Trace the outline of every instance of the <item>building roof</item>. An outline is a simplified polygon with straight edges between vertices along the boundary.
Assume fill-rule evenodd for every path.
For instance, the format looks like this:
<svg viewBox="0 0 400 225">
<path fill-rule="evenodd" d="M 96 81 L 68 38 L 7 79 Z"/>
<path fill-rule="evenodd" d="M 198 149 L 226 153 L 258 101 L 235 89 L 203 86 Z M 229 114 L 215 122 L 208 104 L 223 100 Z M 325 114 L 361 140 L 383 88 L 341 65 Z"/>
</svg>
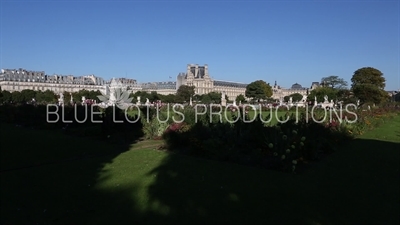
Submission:
<svg viewBox="0 0 400 225">
<path fill-rule="evenodd" d="M 303 89 L 302 85 L 301 85 L 297 83 L 296 83 L 292 85 L 291 89 Z"/>
</svg>

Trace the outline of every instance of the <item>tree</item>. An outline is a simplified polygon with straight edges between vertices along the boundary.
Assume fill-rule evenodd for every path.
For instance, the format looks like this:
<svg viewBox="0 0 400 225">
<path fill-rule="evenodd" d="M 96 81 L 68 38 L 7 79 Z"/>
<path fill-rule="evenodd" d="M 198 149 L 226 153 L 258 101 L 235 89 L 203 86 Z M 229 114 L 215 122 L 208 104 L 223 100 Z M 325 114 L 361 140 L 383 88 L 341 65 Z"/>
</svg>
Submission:
<svg viewBox="0 0 400 225">
<path fill-rule="evenodd" d="M 157 101 L 161 99 L 160 95 L 155 91 L 151 91 L 150 95 L 150 99 L 149 100 L 153 102 Z"/>
<path fill-rule="evenodd" d="M 36 94 L 36 91 L 27 89 L 24 90 L 23 91 L 22 89 L 21 94 L 24 100 L 24 102 L 28 102 L 33 100 L 31 99 L 34 99 Z"/>
<path fill-rule="evenodd" d="M 347 89 L 341 89 L 337 91 L 337 97 L 338 101 L 342 101 L 345 104 L 353 103 L 357 101 L 357 99 L 356 99 L 351 91 Z"/>
<path fill-rule="evenodd" d="M 193 101 L 201 101 L 203 97 L 203 95 L 201 94 L 197 94 L 193 96 Z"/>
<path fill-rule="evenodd" d="M 328 76 L 330 77 L 325 77 L 321 79 L 321 83 L 325 86 L 333 88 L 342 89 L 346 87 L 347 87 L 347 83 L 344 79 L 340 78 L 337 76 Z"/>
<path fill-rule="evenodd" d="M 245 93 L 246 97 L 253 98 L 253 100 L 255 100 L 259 101 L 262 99 L 266 99 L 271 96 L 272 96 L 273 92 L 272 91 L 272 87 L 264 81 L 262 80 L 257 80 L 247 85 Z"/>
<path fill-rule="evenodd" d="M 211 100 L 211 103 L 214 103 L 219 104 L 221 102 L 222 94 L 223 93 L 215 92 L 210 92 L 206 95 L 208 95 L 210 100 Z"/>
<path fill-rule="evenodd" d="M 56 101 L 57 97 L 54 93 L 53 91 L 47 90 L 43 92 L 39 90 L 36 94 L 36 102 L 40 104 L 51 103 L 57 102 Z"/>
<path fill-rule="evenodd" d="M 212 98 L 211 100 L 210 95 L 206 94 L 204 95 L 202 95 L 201 102 L 201 103 L 205 104 L 209 104 L 212 103 Z"/>
<path fill-rule="evenodd" d="M 394 101 L 399 102 L 400 102 L 400 92 L 394 95 Z"/>
<path fill-rule="evenodd" d="M 359 99 L 361 104 L 369 102 L 373 103 L 378 104 L 386 100 L 388 95 L 384 90 L 385 86 L 385 79 L 382 72 L 372 67 L 364 67 L 355 71 L 351 80 L 352 82 L 352 90 L 355 96 Z"/>
<path fill-rule="evenodd" d="M 12 100 L 12 96 L 11 92 L 4 90 L 2 92 L 1 90 L 0 100 L 0 104 L 10 103 Z"/>
<path fill-rule="evenodd" d="M 15 103 L 22 103 L 24 102 L 24 98 L 22 94 L 20 93 L 22 92 L 16 91 L 15 91 L 11 93 L 12 95 L 12 102 Z"/>
<path fill-rule="evenodd" d="M 302 95 L 298 93 L 295 93 L 288 96 L 285 96 L 284 99 L 284 101 L 288 102 L 290 98 L 291 97 L 292 97 L 292 101 L 294 102 L 298 102 L 303 99 L 303 95 Z"/>
<path fill-rule="evenodd" d="M 236 98 L 236 102 L 245 102 L 246 100 L 244 95 L 242 94 L 238 95 Z"/>
<path fill-rule="evenodd" d="M 152 95 L 144 91 L 138 91 L 134 93 L 129 94 L 131 95 L 129 96 L 133 98 L 132 102 L 135 103 L 137 103 L 137 97 L 141 97 L 140 98 L 141 103 L 145 102 L 147 98 L 148 98 L 150 102 L 151 96 Z"/>
<path fill-rule="evenodd" d="M 169 94 L 167 95 L 159 95 L 160 97 L 162 102 L 167 103 L 173 103 L 175 98 L 175 95 L 173 94 Z"/>
<path fill-rule="evenodd" d="M 330 87 L 318 87 L 310 92 L 307 98 L 308 101 L 312 101 L 312 103 L 315 99 L 316 96 L 317 98 L 317 102 L 324 102 L 325 98 L 323 97 L 328 96 L 329 101 L 332 100 L 336 101 L 337 100 L 337 96 L 338 90 Z"/>
<path fill-rule="evenodd" d="M 191 96 L 192 97 L 195 93 L 195 90 L 194 92 L 195 87 L 193 86 L 181 85 L 178 89 L 176 94 L 176 98 L 175 101 L 178 102 L 183 103 L 181 102 L 189 101 Z"/>
</svg>

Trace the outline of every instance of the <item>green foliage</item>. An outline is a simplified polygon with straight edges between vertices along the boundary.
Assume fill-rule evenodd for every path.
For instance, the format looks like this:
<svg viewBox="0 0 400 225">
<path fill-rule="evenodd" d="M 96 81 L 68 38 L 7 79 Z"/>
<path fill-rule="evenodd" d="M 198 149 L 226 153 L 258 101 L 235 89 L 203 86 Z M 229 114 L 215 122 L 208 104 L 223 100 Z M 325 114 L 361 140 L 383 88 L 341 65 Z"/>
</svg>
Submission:
<svg viewBox="0 0 400 225">
<path fill-rule="evenodd" d="M 45 90 L 47 91 L 38 91 L 35 96 L 35 99 L 38 104 L 56 103 L 56 97 L 55 93 L 49 90 Z"/>
<path fill-rule="evenodd" d="M 204 95 L 202 95 L 200 99 L 201 103 L 205 104 L 209 104 L 212 103 L 212 99 L 211 99 L 210 95 L 206 94 Z"/>
<path fill-rule="evenodd" d="M 288 96 L 285 96 L 284 99 L 284 101 L 287 101 L 285 102 L 289 101 L 290 97 L 292 97 L 292 101 L 295 102 L 296 102 L 300 101 L 303 97 L 304 96 L 298 93 L 295 93 Z"/>
<path fill-rule="evenodd" d="M 347 82 L 342 78 L 340 78 L 337 76 L 328 76 L 330 77 L 325 77 L 321 79 L 321 84 L 326 87 L 330 87 L 336 89 L 342 89 L 346 87 L 347 86 Z"/>
<path fill-rule="evenodd" d="M 195 97 L 194 99 L 198 101 L 201 101 L 201 103 L 206 104 L 212 104 L 210 103 L 216 104 L 220 104 L 221 102 L 222 93 L 218 92 L 209 92 L 209 93 L 201 95 L 195 95 Z M 228 98 L 229 97 L 225 96 L 225 99 L 228 100 Z"/>
<path fill-rule="evenodd" d="M 344 104 L 355 103 L 357 102 L 357 98 L 355 98 L 350 90 L 346 89 L 341 89 L 337 91 L 337 99 L 338 101 L 342 101 Z"/>
<path fill-rule="evenodd" d="M 324 102 L 324 96 L 328 96 L 328 99 L 331 100 L 331 99 L 336 100 L 338 99 L 338 92 L 339 90 L 331 88 L 332 87 L 318 87 L 310 92 L 307 98 L 308 101 L 314 101 L 315 97 L 317 97 L 317 101 L 320 102 Z"/>
<path fill-rule="evenodd" d="M 211 100 L 211 104 L 212 103 L 218 104 L 222 102 L 221 101 L 222 93 L 216 92 L 211 92 L 202 96 L 209 96 L 209 99 Z"/>
<path fill-rule="evenodd" d="M 236 102 L 245 102 L 246 100 L 244 95 L 242 94 L 238 95 L 236 98 Z"/>
<path fill-rule="evenodd" d="M 175 99 L 175 95 L 174 94 L 162 95 L 159 94 L 161 101 L 167 103 L 173 103 Z"/>
<path fill-rule="evenodd" d="M 17 91 L 15 91 L 11 93 L 12 95 L 12 101 L 15 103 L 24 103 L 25 99 L 24 96 L 20 93 L 22 92 Z"/>
<path fill-rule="evenodd" d="M 247 85 L 245 93 L 246 97 L 251 98 L 253 98 L 253 100 L 259 101 L 262 99 L 264 100 L 271 96 L 272 96 L 272 87 L 264 81 L 262 80 L 257 80 Z"/>
<path fill-rule="evenodd" d="M 82 97 L 85 97 L 85 99 L 92 99 L 97 101 L 98 102 L 100 101 L 98 97 L 96 96 L 102 95 L 100 91 L 95 91 L 91 90 L 91 91 L 83 89 L 84 90 L 80 90 L 77 92 L 72 93 L 73 99 L 76 102 L 80 102 L 82 101 Z M 70 95 L 68 92 L 66 93 L 64 93 L 64 102 L 69 102 L 69 99 L 67 99 Z"/>
<path fill-rule="evenodd" d="M 352 90 L 355 96 L 360 100 L 361 104 L 368 102 L 373 102 L 377 104 L 384 102 L 387 98 L 388 94 L 384 91 L 385 85 L 385 79 L 382 72 L 377 69 L 370 67 L 365 67 L 359 69 L 355 71 L 351 80 L 352 82 Z"/>
<path fill-rule="evenodd" d="M 400 92 L 398 93 L 394 96 L 394 99 L 396 102 L 400 102 Z"/>
<path fill-rule="evenodd" d="M 0 93 L 0 104 L 6 104 L 11 103 L 12 99 L 12 95 L 11 92 L 4 90 L 3 89 Z"/>
<path fill-rule="evenodd" d="M 182 103 L 190 100 L 190 97 L 194 96 L 195 92 L 195 87 L 193 86 L 181 85 L 178 89 L 176 95 L 175 101 L 178 103 Z"/>
</svg>

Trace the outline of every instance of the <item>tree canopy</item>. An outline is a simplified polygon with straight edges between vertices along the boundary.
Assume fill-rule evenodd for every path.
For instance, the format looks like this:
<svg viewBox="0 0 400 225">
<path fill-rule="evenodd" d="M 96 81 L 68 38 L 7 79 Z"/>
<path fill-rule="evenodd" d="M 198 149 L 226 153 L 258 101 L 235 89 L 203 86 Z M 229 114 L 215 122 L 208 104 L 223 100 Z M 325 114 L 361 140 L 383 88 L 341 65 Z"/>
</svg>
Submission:
<svg viewBox="0 0 400 225">
<path fill-rule="evenodd" d="M 329 101 L 332 100 L 336 101 L 337 99 L 338 101 L 337 97 L 338 89 L 336 89 L 329 87 L 318 87 L 310 92 L 307 98 L 308 101 L 314 101 L 316 96 L 317 100 L 317 102 L 324 102 L 325 98 L 323 97 L 328 96 Z"/>
<path fill-rule="evenodd" d="M 190 99 L 190 97 L 194 96 L 195 92 L 195 88 L 194 86 L 182 85 L 178 88 L 176 95 L 176 99 L 174 101 L 184 103 L 182 102 L 189 101 Z"/>
<path fill-rule="evenodd" d="M 355 96 L 359 99 L 361 104 L 368 102 L 378 104 L 384 101 L 388 98 L 388 94 L 384 91 L 385 85 L 385 79 L 382 72 L 375 68 L 371 67 L 364 67 L 355 71 L 351 80 L 352 82 L 352 90 Z"/>
<path fill-rule="evenodd" d="M 235 101 L 239 103 L 240 102 L 245 102 L 246 100 L 244 95 L 242 94 L 241 94 L 237 96 L 235 100 L 237 100 Z"/>
<path fill-rule="evenodd" d="M 342 89 L 347 87 L 347 82 L 342 78 L 337 77 L 339 76 L 330 76 L 326 77 L 323 77 L 321 80 L 321 84 L 323 84 L 328 87 Z"/>
<path fill-rule="evenodd" d="M 54 93 L 53 91 L 47 90 L 43 92 L 44 91 L 38 90 L 39 91 L 25 89 L 27 90 L 9 92 L 9 91 L 4 90 L 0 92 L 0 104 L 8 104 L 12 103 L 17 104 L 24 104 L 32 102 L 34 98 L 36 102 L 38 104 L 43 104 L 54 103 L 57 101 L 57 97 Z"/>
<path fill-rule="evenodd" d="M 298 101 L 302 100 L 303 97 L 304 96 L 298 93 L 295 93 L 288 96 L 285 96 L 284 99 L 284 101 L 288 102 L 290 98 L 291 97 L 292 97 L 292 101 L 295 102 L 300 102 Z"/>
<path fill-rule="evenodd" d="M 247 85 L 245 93 L 246 97 L 251 98 L 254 100 L 260 101 L 261 99 L 265 99 L 264 100 L 271 96 L 272 96 L 273 92 L 272 91 L 272 87 L 264 81 L 262 80 L 257 80 Z"/>
</svg>

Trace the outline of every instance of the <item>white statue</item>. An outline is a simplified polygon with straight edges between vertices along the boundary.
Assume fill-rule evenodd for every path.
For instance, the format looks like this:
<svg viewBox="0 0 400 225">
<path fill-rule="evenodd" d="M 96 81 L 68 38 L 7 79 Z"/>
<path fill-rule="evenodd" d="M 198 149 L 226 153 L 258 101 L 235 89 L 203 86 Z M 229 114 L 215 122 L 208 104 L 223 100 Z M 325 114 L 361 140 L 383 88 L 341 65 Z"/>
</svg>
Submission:
<svg viewBox="0 0 400 225">
<path fill-rule="evenodd" d="M 189 105 L 192 106 L 193 105 L 192 101 L 192 97 L 190 97 L 190 100 Z"/>
<path fill-rule="evenodd" d="M 64 97 L 63 93 L 60 93 L 59 96 L 60 96 L 58 100 L 59 101 L 59 105 L 63 105 L 64 101 Z"/>
<path fill-rule="evenodd" d="M 137 103 L 140 103 L 141 100 L 140 96 L 137 96 Z"/>
<path fill-rule="evenodd" d="M 73 97 L 71 92 L 70 94 L 70 101 L 72 104 L 73 101 Z"/>
<path fill-rule="evenodd" d="M 233 106 L 238 106 L 236 104 L 236 100 L 233 101 Z"/>
<path fill-rule="evenodd" d="M 292 97 L 289 98 L 289 103 L 292 103 Z"/>
<path fill-rule="evenodd" d="M 82 96 L 82 100 L 81 98 L 82 102 L 82 104 L 85 104 L 86 100 L 85 96 Z"/>
<path fill-rule="evenodd" d="M 357 100 L 357 106 L 361 105 L 360 104 L 360 100 Z"/>
<path fill-rule="evenodd" d="M 221 106 L 224 106 L 225 108 L 226 104 L 226 96 L 225 92 L 222 92 L 221 97 Z"/>
<path fill-rule="evenodd" d="M 304 102 L 306 102 L 307 98 L 307 95 L 303 95 L 303 97 L 301 101 Z"/>
<path fill-rule="evenodd" d="M 109 99 L 110 103 L 114 104 L 116 101 L 117 100 L 115 94 L 115 90 L 114 89 L 110 89 L 110 98 Z"/>
<path fill-rule="evenodd" d="M 328 102 L 328 96 L 326 94 L 324 97 L 325 103 Z"/>
<path fill-rule="evenodd" d="M 149 100 L 150 99 L 146 98 L 146 103 L 144 104 L 149 105 L 150 104 Z"/>
</svg>

